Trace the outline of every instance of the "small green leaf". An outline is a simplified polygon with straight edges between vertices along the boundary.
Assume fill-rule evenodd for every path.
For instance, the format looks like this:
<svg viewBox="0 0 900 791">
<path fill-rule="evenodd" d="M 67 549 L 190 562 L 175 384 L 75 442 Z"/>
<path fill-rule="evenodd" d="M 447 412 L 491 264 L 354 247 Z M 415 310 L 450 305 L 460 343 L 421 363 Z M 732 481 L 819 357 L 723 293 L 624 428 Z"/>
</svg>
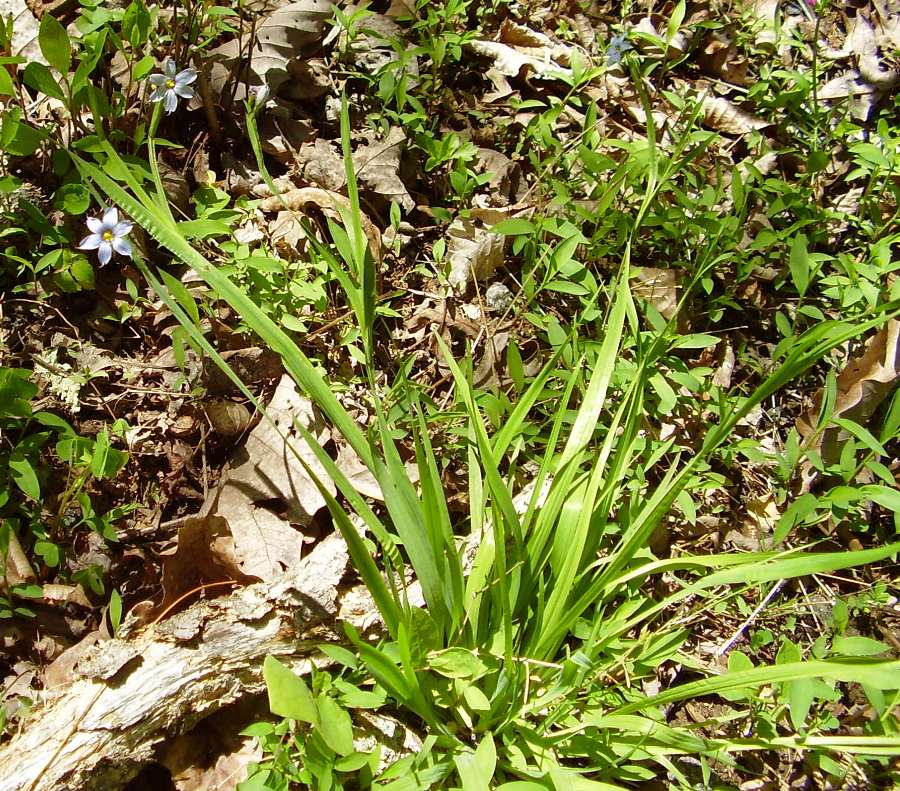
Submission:
<svg viewBox="0 0 900 791">
<path fill-rule="evenodd" d="M 860 492 L 863 496 L 872 500 L 883 507 L 896 513 L 900 513 L 900 493 L 896 489 L 877 484 L 869 484 L 864 486 L 860 487 Z"/>
<path fill-rule="evenodd" d="M 51 13 L 44 13 L 41 19 L 38 37 L 38 41 L 41 51 L 48 63 L 62 74 L 66 75 L 71 65 L 71 44 L 66 30 Z"/>
<path fill-rule="evenodd" d="M 507 236 L 530 235 L 536 231 L 536 226 L 529 221 L 523 218 L 512 218 L 502 221 L 490 227 L 490 232 L 500 234 Z"/>
<path fill-rule="evenodd" d="M 496 750 L 492 735 L 487 733 L 474 752 L 461 753 L 453 758 L 462 784 L 463 791 L 489 791 L 496 767 Z"/>
<path fill-rule="evenodd" d="M 319 715 L 319 731 L 325 741 L 332 750 L 339 755 L 347 756 L 354 752 L 352 725 L 350 716 L 346 710 L 330 697 L 322 694 L 316 701 Z"/>
<path fill-rule="evenodd" d="M 11 96 L 15 94 L 15 87 L 9 72 L 4 68 L 0 66 L 0 95 Z"/>
<path fill-rule="evenodd" d="M 837 636 L 833 639 L 832 646 L 832 654 L 851 656 L 872 656 L 884 653 L 889 650 L 888 646 L 881 642 L 873 639 L 862 636 Z"/>
<path fill-rule="evenodd" d="M 161 270 L 160 274 L 166 286 L 179 304 L 189 316 L 197 327 L 200 323 L 200 316 L 198 307 L 196 301 L 180 280 L 176 278 L 167 272 Z"/>
<path fill-rule="evenodd" d="M 336 662 L 352 670 L 356 668 L 358 663 L 356 655 L 352 652 L 340 646 L 325 643 L 319 648 L 324 654 Z"/>
<path fill-rule="evenodd" d="M 18 488 L 30 498 L 36 501 L 40 500 L 41 493 L 40 486 L 36 471 L 29 458 L 23 453 L 17 449 L 10 454 L 8 464 L 12 478 Z"/>
<path fill-rule="evenodd" d="M 32 155 L 46 138 L 48 134 L 18 120 L 8 125 L 5 117 L 0 135 L 0 148 L 12 156 L 27 157 Z M 4 142 L 8 136 L 8 142 Z M 8 118 L 11 113 L 7 113 Z"/>
<path fill-rule="evenodd" d="M 34 584 L 12 585 L 12 593 L 17 596 L 25 598 L 41 598 L 44 594 L 42 586 Z"/>
<path fill-rule="evenodd" d="M 90 205 L 91 197 L 89 192 L 83 184 L 77 183 L 70 183 L 62 186 L 57 190 L 54 196 L 54 204 L 55 208 L 60 209 L 71 215 L 77 216 L 82 214 L 87 210 Z"/>
<path fill-rule="evenodd" d="M 133 0 L 126 9 L 122 19 L 121 27 L 122 37 L 134 47 L 139 47 L 147 41 L 149 34 L 151 19 L 150 12 L 142 0 Z"/>
<path fill-rule="evenodd" d="M 43 559 L 44 563 L 50 567 L 55 567 L 59 565 L 60 557 L 60 551 L 58 545 L 51 542 L 38 540 L 34 546 L 34 552 Z"/>
<path fill-rule="evenodd" d="M 104 430 L 98 433 L 95 442 L 90 466 L 92 474 L 98 478 L 111 478 L 123 468 L 128 459 L 128 454 L 111 447 L 108 433 Z"/>
<path fill-rule="evenodd" d="M 822 683 L 814 679 L 803 679 L 784 684 L 788 689 L 788 700 L 791 722 L 795 730 L 801 730 L 804 726 L 812 704 L 815 698 L 816 687 Z"/>
<path fill-rule="evenodd" d="M 316 703 L 304 681 L 292 671 L 269 654 L 264 661 L 263 674 L 266 683 L 270 709 L 274 714 L 318 726 L 319 718 Z"/>
<path fill-rule="evenodd" d="M 477 678 L 484 674 L 487 669 L 486 665 L 470 650 L 462 648 L 451 648 L 428 657 L 428 665 L 436 672 L 448 678 L 472 679 Z"/>
<path fill-rule="evenodd" d="M 738 650 L 730 651 L 728 658 L 728 674 L 738 674 L 742 672 L 752 670 L 754 667 L 752 661 L 742 652 Z M 753 687 L 747 687 L 720 691 L 719 694 L 727 700 L 736 701 L 743 699 L 754 693 Z"/>
<path fill-rule="evenodd" d="M 812 493 L 805 493 L 793 501 L 777 522 L 774 530 L 773 541 L 776 545 L 782 542 L 794 527 L 816 509 L 818 505 L 818 499 Z"/>
<path fill-rule="evenodd" d="M 671 12 L 666 31 L 666 43 L 671 45 L 680 27 L 684 20 L 686 12 L 686 7 L 685 0 L 681 0 Z"/>
<path fill-rule="evenodd" d="M 121 623 L 122 611 L 122 601 L 121 596 L 117 590 L 113 589 L 111 593 L 109 605 L 109 617 L 114 637 L 117 632 Z"/>
<path fill-rule="evenodd" d="M 77 284 L 84 290 L 92 290 L 95 286 L 95 276 L 93 267 L 85 257 L 81 256 L 76 256 L 72 261 L 70 267 L 70 273 Z"/>
<path fill-rule="evenodd" d="M 805 235 L 801 234 L 797 234 L 791 241 L 789 259 L 789 266 L 792 279 L 797 290 L 800 296 L 804 295 L 809 284 L 810 274 L 809 256 L 807 248 L 807 240 Z"/>
<path fill-rule="evenodd" d="M 682 348 L 689 349 L 707 348 L 718 344 L 720 340 L 718 337 L 709 334 L 701 333 L 687 335 L 681 336 L 675 339 L 671 346 L 672 349 Z"/>
<path fill-rule="evenodd" d="M 61 87 L 48 68 L 44 64 L 34 61 L 27 65 L 23 73 L 24 82 L 29 86 L 53 98 L 64 101 L 65 96 Z M 48 19 L 48 14 L 44 16 Z"/>
<path fill-rule="evenodd" d="M 368 763 L 372 760 L 372 754 L 361 752 L 355 752 L 345 757 L 336 760 L 334 766 L 337 771 L 346 772 L 357 772 Z"/>
<path fill-rule="evenodd" d="M 463 696 L 469 708 L 474 712 L 485 712 L 490 711 L 491 706 L 490 701 L 487 697 L 478 687 L 472 686 L 467 686 L 463 691 Z"/>
</svg>

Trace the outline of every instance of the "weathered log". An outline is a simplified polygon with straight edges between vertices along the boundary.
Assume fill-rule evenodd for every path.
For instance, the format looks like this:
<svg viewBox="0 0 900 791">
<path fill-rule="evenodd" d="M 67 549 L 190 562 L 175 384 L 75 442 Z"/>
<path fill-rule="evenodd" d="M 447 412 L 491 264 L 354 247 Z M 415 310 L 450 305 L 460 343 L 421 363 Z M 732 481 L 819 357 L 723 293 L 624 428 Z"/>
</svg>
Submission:
<svg viewBox="0 0 900 791">
<path fill-rule="evenodd" d="M 347 547 L 339 535 L 331 535 L 277 581 L 245 587 L 225 597 L 203 601 L 128 638 L 104 641 L 91 649 L 79 663 L 71 683 L 47 691 L 15 737 L 0 749 L 0 791 L 93 791 L 118 789 L 154 758 L 159 746 L 223 707 L 263 690 L 262 663 L 267 654 L 276 655 L 299 671 L 313 663 L 317 644 L 332 638 L 338 599 L 337 585 L 347 568 Z"/>
</svg>

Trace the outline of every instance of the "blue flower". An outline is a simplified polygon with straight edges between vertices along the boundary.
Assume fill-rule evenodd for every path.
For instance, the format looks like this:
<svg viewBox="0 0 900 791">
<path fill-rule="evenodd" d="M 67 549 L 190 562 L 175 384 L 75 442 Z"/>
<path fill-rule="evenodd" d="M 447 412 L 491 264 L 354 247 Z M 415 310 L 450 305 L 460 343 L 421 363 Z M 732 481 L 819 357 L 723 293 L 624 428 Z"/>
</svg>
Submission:
<svg viewBox="0 0 900 791">
<path fill-rule="evenodd" d="M 165 100 L 165 113 L 171 113 L 175 111 L 179 97 L 190 100 L 194 95 L 194 91 L 188 85 L 196 80 L 197 72 L 190 68 L 177 72 L 177 66 L 172 58 L 167 58 L 163 65 L 164 73 L 151 75 L 148 81 L 155 87 L 150 97 L 150 102 L 159 102 Z"/>
<path fill-rule="evenodd" d="M 613 66 L 620 63 L 625 52 L 633 49 L 628 42 L 626 34 L 616 34 L 611 38 L 607 47 L 606 56 L 606 60 L 607 66 Z"/>
<path fill-rule="evenodd" d="M 101 219 L 90 217 L 85 220 L 91 233 L 81 241 L 77 249 L 86 250 L 97 250 L 99 262 L 101 266 L 108 264 L 111 259 L 113 251 L 130 258 L 132 254 L 131 244 L 124 238 L 132 231 L 133 223 L 124 220 L 120 221 L 117 209 L 113 207 L 105 211 Z"/>
</svg>

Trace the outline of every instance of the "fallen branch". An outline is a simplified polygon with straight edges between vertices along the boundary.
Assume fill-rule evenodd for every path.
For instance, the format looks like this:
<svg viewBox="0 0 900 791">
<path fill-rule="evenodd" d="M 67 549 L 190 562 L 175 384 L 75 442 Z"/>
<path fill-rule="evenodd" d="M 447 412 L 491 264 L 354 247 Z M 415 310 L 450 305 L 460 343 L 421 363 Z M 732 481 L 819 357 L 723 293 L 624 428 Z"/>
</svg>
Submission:
<svg viewBox="0 0 900 791">
<path fill-rule="evenodd" d="M 203 601 L 128 638 L 100 642 L 79 661 L 71 683 L 48 690 L 12 741 L 0 748 L 0 791 L 118 789 L 156 758 L 157 747 L 228 704 L 263 690 L 262 663 L 268 653 L 281 657 L 298 669 L 312 665 L 317 643 L 334 638 L 329 627 L 336 623 L 337 585 L 347 569 L 347 547 L 338 535 L 331 535 L 279 580 L 249 586 L 225 597 Z"/>
</svg>

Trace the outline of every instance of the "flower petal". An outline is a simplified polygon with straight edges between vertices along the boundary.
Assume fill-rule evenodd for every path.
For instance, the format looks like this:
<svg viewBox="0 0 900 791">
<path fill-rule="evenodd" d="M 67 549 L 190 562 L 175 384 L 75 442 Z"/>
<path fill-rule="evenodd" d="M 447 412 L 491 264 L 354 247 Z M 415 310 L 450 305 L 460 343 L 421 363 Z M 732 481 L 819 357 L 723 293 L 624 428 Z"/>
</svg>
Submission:
<svg viewBox="0 0 900 791">
<path fill-rule="evenodd" d="M 111 243 L 113 248 L 117 253 L 130 258 L 132 255 L 132 248 L 130 243 L 126 240 L 122 238 L 114 238 Z"/>
<path fill-rule="evenodd" d="M 170 113 L 174 112 L 177 107 L 177 103 L 178 101 L 177 96 L 174 90 L 167 90 L 165 97 L 165 109 L 166 113 Z"/>
<path fill-rule="evenodd" d="M 111 230 L 116 238 L 121 238 L 129 234 L 133 227 L 133 223 L 126 220 L 122 220 Z"/>
<path fill-rule="evenodd" d="M 183 70 L 176 75 L 174 79 L 177 85 L 185 85 L 193 82 L 197 79 L 197 74 L 196 70 L 192 68 L 188 68 Z"/>
<path fill-rule="evenodd" d="M 90 231 L 94 234 L 99 234 L 102 232 L 103 224 L 100 218 L 88 217 L 86 219 L 86 223 Z"/>
<path fill-rule="evenodd" d="M 148 82 L 152 85 L 156 87 L 162 86 L 166 82 L 166 78 L 164 74 L 153 74 L 148 77 Z"/>
<path fill-rule="evenodd" d="M 174 79 L 176 75 L 177 67 L 175 61 L 171 58 L 166 58 L 163 66 L 165 75 L 167 79 Z"/>
<path fill-rule="evenodd" d="M 98 249 L 98 258 L 101 266 L 108 264 L 112 256 L 112 245 L 108 242 L 103 241 Z"/>
<path fill-rule="evenodd" d="M 78 249 L 85 250 L 93 250 L 98 248 L 103 242 L 102 236 L 98 233 L 92 233 L 84 238 L 78 246 Z"/>
<path fill-rule="evenodd" d="M 154 103 L 162 101 L 165 97 L 168 91 L 164 85 L 156 87 L 149 97 L 149 100 Z"/>
<path fill-rule="evenodd" d="M 104 230 L 112 230 L 119 221 L 117 207 L 108 208 L 103 215 L 102 222 Z"/>
<path fill-rule="evenodd" d="M 179 85 L 176 83 L 175 87 L 171 90 L 180 97 L 185 99 L 189 99 L 193 98 L 194 94 L 193 89 L 185 85 Z"/>
</svg>

